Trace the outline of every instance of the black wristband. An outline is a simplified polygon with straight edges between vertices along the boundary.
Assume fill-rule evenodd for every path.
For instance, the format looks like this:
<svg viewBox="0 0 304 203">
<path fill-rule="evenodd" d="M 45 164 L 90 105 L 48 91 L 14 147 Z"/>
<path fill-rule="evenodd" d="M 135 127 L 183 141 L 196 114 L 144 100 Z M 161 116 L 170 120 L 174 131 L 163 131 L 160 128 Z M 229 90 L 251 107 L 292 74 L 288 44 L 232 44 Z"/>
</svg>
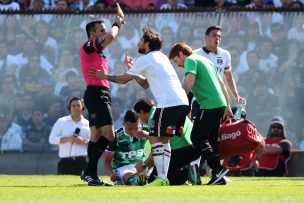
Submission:
<svg viewBox="0 0 304 203">
<path fill-rule="evenodd" d="M 112 24 L 112 27 L 117 26 L 120 30 L 121 26 L 117 23 L 119 22 L 116 22 Z"/>
</svg>

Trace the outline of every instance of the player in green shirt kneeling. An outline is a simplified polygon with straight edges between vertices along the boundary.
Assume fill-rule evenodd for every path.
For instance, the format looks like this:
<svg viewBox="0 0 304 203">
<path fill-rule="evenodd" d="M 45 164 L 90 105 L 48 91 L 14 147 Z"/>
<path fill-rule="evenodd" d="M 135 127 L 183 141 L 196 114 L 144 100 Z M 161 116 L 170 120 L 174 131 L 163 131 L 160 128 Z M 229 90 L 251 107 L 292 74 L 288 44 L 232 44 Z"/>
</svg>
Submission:
<svg viewBox="0 0 304 203">
<path fill-rule="evenodd" d="M 139 118 L 133 110 L 128 110 L 125 114 L 123 122 L 123 126 L 115 131 L 115 138 L 113 142 L 109 145 L 105 153 L 105 158 L 104 163 L 105 169 L 111 180 L 115 183 L 121 185 L 144 185 L 146 181 L 144 173 L 138 173 L 135 166 L 138 160 L 143 161 L 145 160 L 145 148 L 147 140 L 146 138 L 137 137 L 136 135 L 140 130 L 149 130 L 142 127 Z"/>
</svg>

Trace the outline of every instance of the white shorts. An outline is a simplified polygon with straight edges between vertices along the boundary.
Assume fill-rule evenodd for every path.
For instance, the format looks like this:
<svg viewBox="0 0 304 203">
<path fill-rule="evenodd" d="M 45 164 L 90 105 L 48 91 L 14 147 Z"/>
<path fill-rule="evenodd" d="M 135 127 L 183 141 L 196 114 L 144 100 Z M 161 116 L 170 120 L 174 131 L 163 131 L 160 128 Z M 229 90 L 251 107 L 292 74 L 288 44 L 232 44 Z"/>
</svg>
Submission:
<svg viewBox="0 0 304 203">
<path fill-rule="evenodd" d="M 135 164 L 131 164 L 129 165 L 123 166 L 116 169 L 115 172 L 117 176 L 118 176 L 121 181 L 123 177 L 126 173 L 131 173 L 135 174 L 137 171 L 135 167 Z"/>
</svg>

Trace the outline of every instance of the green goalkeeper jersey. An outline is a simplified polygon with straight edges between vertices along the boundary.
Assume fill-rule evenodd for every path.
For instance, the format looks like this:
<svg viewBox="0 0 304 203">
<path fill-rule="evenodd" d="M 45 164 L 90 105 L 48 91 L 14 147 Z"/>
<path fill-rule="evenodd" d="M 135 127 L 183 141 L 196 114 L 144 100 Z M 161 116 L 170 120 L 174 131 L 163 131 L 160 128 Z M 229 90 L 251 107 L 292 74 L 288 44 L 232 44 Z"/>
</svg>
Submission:
<svg viewBox="0 0 304 203">
<path fill-rule="evenodd" d="M 109 151 L 114 152 L 114 156 L 112 162 L 112 169 L 114 170 L 120 167 L 132 164 L 136 164 L 137 160 L 145 161 L 145 147 L 147 140 L 146 138 L 135 138 L 127 135 L 123 126 L 115 131 L 115 138 L 113 142 L 108 146 L 107 151 Z M 142 129 L 148 131 L 147 127 Z"/>
</svg>

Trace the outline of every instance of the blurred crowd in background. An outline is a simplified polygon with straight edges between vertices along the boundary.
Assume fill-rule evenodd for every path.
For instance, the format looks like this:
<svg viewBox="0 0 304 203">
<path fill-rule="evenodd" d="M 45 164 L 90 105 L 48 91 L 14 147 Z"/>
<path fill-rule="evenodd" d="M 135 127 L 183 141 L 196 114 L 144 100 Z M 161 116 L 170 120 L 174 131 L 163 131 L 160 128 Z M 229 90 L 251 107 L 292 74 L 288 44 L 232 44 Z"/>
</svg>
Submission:
<svg viewBox="0 0 304 203">
<path fill-rule="evenodd" d="M 163 50 L 166 55 L 176 42 L 184 41 L 194 49 L 202 47 L 206 27 L 220 23 L 223 29 L 223 36 L 221 46 L 229 50 L 232 58 L 232 69 L 240 96 L 245 97 L 247 101 L 247 118 L 255 123 L 259 131 L 263 136 L 267 133 L 269 120 L 275 115 L 281 115 L 286 122 L 287 138 L 292 142 L 295 149 L 299 149 L 304 138 L 304 128 L 301 121 L 304 114 L 304 65 L 302 61 L 304 57 L 304 20 L 303 13 L 293 12 L 286 13 L 266 12 L 233 12 L 224 14 L 212 12 L 190 12 L 186 13 L 156 13 L 126 14 L 126 22 L 118 39 L 105 51 L 109 64 L 110 72 L 115 74 L 124 73 L 126 69 L 123 63 L 124 55 L 127 51 L 131 57 L 137 57 L 137 47 L 142 28 L 147 26 L 155 28 L 163 36 Z M 111 14 L 97 15 L 58 15 L 50 14 L 18 15 L 0 14 L 0 21 L 0 135 L 0 150 L 36 151 L 57 149 L 48 144 L 48 137 L 53 124 L 58 118 L 69 114 L 67 104 L 70 98 L 74 96 L 83 97 L 85 86 L 81 73 L 79 58 L 79 47 L 87 40 L 84 28 L 87 22 L 93 19 L 102 18 L 109 29 L 116 16 Z M 117 85 L 111 82 L 112 100 L 112 110 L 116 128 L 121 126 L 123 113 L 132 106 L 137 98 L 152 98 L 150 92 L 143 89 L 135 82 L 125 85 Z M 27 8 L 23 6 L 23 9 L 31 9 L 35 2 L 41 1 L 45 8 L 52 8 L 60 2 L 66 2 L 70 8 L 80 9 L 80 5 L 84 6 L 84 2 L 93 5 L 100 1 L 53 1 L 33 0 Z M 193 7 L 198 1 L 183 1 L 187 7 Z M 165 1 L 141 1 L 145 2 L 154 2 L 158 8 Z M 181 80 L 183 79 L 183 70 L 176 67 Z M 132 1 L 119 1 L 126 4 Z M 270 1 L 258 1 L 266 4 Z M 234 1 L 237 3 L 249 1 Z"/>
</svg>

